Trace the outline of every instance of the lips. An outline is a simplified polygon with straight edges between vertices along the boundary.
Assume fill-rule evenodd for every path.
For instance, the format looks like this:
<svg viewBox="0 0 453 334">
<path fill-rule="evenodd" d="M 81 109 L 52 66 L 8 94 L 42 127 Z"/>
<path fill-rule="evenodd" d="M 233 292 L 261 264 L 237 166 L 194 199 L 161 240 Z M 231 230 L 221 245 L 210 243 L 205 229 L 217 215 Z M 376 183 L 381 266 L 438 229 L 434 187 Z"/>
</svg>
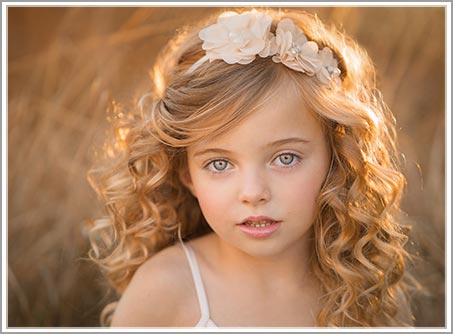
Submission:
<svg viewBox="0 0 453 334">
<path fill-rule="evenodd" d="M 252 224 L 265 223 L 270 223 L 278 221 L 276 220 L 266 216 L 251 216 L 246 218 L 239 224 L 244 224 L 248 223 Z"/>
<path fill-rule="evenodd" d="M 269 237 L 276 231 L 277 231 L 281 224 L 281 221 L 277 221 L 271 218 L 263 216 L 259 216 L 257 217 L 249 217 L 243 220 L 239 225 L 240 230 L 244 233 L 250 237 L 255 238 L 265 238 Z"/>
<path fill-rule="evenodd" d="M 246 221 L 248 222 L 242 223 L 248 226 L 257 227 L 263 227 L 271 225 L 275 221 L 267 221 L 263 220 L 263 221 L 252 222 Z"/>
</svg>

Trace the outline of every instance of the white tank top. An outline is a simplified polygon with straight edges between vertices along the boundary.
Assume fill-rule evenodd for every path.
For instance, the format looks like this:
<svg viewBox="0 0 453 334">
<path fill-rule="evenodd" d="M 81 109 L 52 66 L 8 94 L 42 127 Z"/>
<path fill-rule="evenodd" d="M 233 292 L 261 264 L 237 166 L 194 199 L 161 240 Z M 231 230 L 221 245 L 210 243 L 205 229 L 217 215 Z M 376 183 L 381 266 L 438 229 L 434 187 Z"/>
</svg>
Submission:
<svg viewBox="0 0 453 334">
<path fill-rule="evenodd" d="M 194 252 L 190 245 L 182 242 L 181 244 L 188 260 L 192 275 L 195 287 L 200 308 L 201 316 L 198 322 L 194 327 L 218 327 L 210 318 L 209 307 L 203 283 L 197 262 Z"/>
</svg>

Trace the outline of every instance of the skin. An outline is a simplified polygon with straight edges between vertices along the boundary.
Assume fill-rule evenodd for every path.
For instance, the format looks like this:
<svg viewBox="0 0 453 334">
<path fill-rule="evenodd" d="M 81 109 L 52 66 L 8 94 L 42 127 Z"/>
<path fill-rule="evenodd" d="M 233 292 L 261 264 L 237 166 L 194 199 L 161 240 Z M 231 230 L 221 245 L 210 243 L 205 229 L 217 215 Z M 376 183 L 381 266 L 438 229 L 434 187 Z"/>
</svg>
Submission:
<svg viewBox="0 0 453 334">
<path fill-rule="evenodd" d="M 312 247 L 310 238 L 315 212 L 315 202 L 330 166 L 330 151 L 321 124 L 315 116 L 303 107 L 293 85 L 280 86 L 264 105 L 237 126 L 220 137 L 188 147 L 188 172 L 182 179 L 197 199 L 205 217 L 215 233 L 198 246 L 198 255 L 210 270 L 206 274 L 208 295 L 218 296 L 211 298 L 212 313 L 225 308 L 224 298 L 220 296 L 222 277 L 227 277 L 231 286 L 255 286 L 256 291 L 236 289 L 237 296 L 242 300 L 249 298 L 251 305 L 238 312 L 233 311 L 239 307 L 234 301 L 230 310 L 219 313 L 218 319 L 223 319 L 229 315 L 233 324 L 241 314 L 247 314 L 243 323 L 259 323 L 260 314 L 252 314 L 249 308 L 256 308 L 256 300 L 253 294 L 272 297 L 275 310 L 275 291 L 282 291 L 282 305 L 295 293 L 307 301 L 307 294 L 315 298 L 312 293 L 307 293 L 307 288 L 317 286 L 308 270 Z M 238 224 L 249 216 L 266 216 L 282 222 L 279 229 L 269 237 L 262 239 L 252 238 L 241 231 Z M 214 251 L 210 259 L 204 256 L 203 248 L 209 248 Z M 294 305 L 298 310 L 308 307 L 299 303 L 296 298 Z M 215 270 L 215 263 L 222 263 L 221 268 Z M 306 322 L 314 321 L 312 317 L 307 317 Z M 290 314 L 286 305 L 284 314 Z M 297 311 L 293 318 L 301 317 Z M 282 314 L 279 319 L 286 317 Z"/>
<path fill-rule="evenodd" d="M 188 147 L 188 161 L 189 173 L 183 181 L 197 199 L 207 221 L 219 237 L 219 246 L 226 252 L 232 252 L 238 256 L 256 258 L 260 261 L 271 261 L 281 262 L 282 258 L 300 263 L 300 254 L 307 255 L 308 233 L 313 223 L 315 212 L 315 203 L 329 168 L 330 162 L 330 151 L 321 125 L 315 116 L 304 108 L 292 85 L 280 87 L 264 105 L 233 129 L 220 137 Z M 282 222 L 280 228 L 271 236 L 264 239 L 254 239 L 243 233 L 238 227 L 241 222 L 251 216 L 266 216 Z"/>
<path fill-rule="evenodd" d="M 330 167 L 330 153 L 323 129 L 316 117 L 303 107 L 294 86 L 287 83 L 274 90 L 266 103 L 235 127 L 222 136 L 188 147 L 188 169 L 181 172 L 181 179 L 197 199 L 207 221 L 215 232 L 191 241 L 200 269 L 208 300 L 211 319 L 219 326 L 234 327 L 304 327 L 315 326 L 315 315 L 319 309 L 318 301 L 321 294 L 319 284 L 309 270 L 312 253 L 311 233 L 315 212 L 315 202 Z M 173 326 L 193 327 L 200 318 L 197 298 L 188 264 L 180 245 L 174 245 L 158 253 L 139 268 L 119 302 L 112 321 L 112 326 L 134 326 L 155 327 Z M 237 225 L 249 216 L 267 216 L 282 223 L 272 236 L 261 239 L 254 239 L 244 234 Z"/>
</svg>

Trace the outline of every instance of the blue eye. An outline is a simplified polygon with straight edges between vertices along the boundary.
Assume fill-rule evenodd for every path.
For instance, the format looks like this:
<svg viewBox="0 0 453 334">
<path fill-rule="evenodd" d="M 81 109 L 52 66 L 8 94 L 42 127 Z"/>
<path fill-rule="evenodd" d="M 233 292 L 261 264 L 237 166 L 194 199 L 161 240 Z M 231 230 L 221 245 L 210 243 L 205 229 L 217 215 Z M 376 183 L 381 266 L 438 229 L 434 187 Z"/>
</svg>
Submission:
<svg viewBox="0 0 453 334">
<path fill-rule="evenodd" d="M 221 172 L 226 170 L 229 164 L 229 162 L 225 160 L 220 159 L 218 160 L 214 160 L 209 163 L 206 167 L 210 170 L 214 172 Z"/>
<path fill-rule="evenodd" d="M 286 167 L 290 167 L 296 163 L 298 162 L 299 158 L 298 156 L 292 153 L 283 153 L 285 154 L 281 154 L 274 160 L 278 166 Z"/>
</svg>

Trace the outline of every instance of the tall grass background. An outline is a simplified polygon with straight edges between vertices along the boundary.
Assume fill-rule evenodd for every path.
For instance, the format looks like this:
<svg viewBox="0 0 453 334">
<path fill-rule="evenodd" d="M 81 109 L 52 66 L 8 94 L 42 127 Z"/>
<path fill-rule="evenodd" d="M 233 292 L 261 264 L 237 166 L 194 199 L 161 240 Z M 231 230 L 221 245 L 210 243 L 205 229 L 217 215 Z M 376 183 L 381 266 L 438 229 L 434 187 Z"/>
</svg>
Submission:
<svg viewBox="0 0 453 334">
<path fill-rule="evenodd" d="M 99 326 L 99 311 L 113 298 L 97 268 L 87 260 L 88 245 L 86 220 L 102 215 L 101 206 L 86 179 L 86 172 L 97 158 L 95 147 L 102 146 L 104 137 L 111 132 L 108 118 L 114 116 L 117 104 L 127 105 L 151 87 L 150 70 L 158 51 L 174 34 L 177 28 L 219 10 L 214 8 L 103 7 L 99 8 L 65 7 L 9 7 L 7 11 L 8 27 L 8 166 L 7 277 L 8 327 L 66 326 Z M 379 86 L 398 121 L 399 148 L 405 155 L 405 171 L 408 181 L 403 207 L 413 225 L 411 249 L 416 250 L 418 257 L 411 269 L 426 291 L 415 296 L 413 304 L 417 326 L 444 326 L 445 298 L 444 274 L 445 242 L 445 9 L 440 7 L 327 7 L 305 9 L 318 15 L 325 23 L 337 25 L 366 48 L 377 66 Z"/>
</svg>

